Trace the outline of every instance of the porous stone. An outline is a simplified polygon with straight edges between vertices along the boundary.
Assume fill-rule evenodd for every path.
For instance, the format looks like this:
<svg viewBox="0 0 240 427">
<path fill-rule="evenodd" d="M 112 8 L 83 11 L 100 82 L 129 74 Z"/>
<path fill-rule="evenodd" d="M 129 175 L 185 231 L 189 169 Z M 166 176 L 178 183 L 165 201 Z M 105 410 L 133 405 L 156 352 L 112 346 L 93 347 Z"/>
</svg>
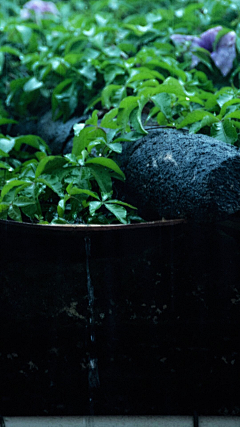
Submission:
<svg viewBox="0 0 240 427">
<path fill-rule="evenodd" d="M 123 152 L 120 158 L 121 166 L 126 175 L 126 181 L 124 187 L 119 187 L 119 192 L 124 194 L 125 199 L 139 208 L 139 214 L 146 219 L 156 220 L 163 217 L 167 219 L 183 217 L 198 220 L 213 220 L 222 219 L 240 210 L 240 156 L 239 151 L 236 147 L 202 134 L 189 134 L 187 130 L 178 130 L 171 128 L 160 128 L 154 130 L 150 130 L 148 134 L 134 143 L 126 142 L 123 146 Z"/>
<path fill-rule="evenodd" d="M 71 152 L 73 139 L 74 134 L 73 129 L 74 124 L 78 123 L 83 122 L 88 118 L 88 115 L 77 117 L 76 116 L 71 118 L 64 123 L 61 119 L 54 121 L 52 117 L 52 111 L 50 110 L 44 114 L 37 120 L 28 120 L 21 122 L 13 128 L 12 135 L 23 135 L 32 134 L 40 136 L 49 146 L 51 150 L 53 155 L 64 154 Z"/>
</svg>

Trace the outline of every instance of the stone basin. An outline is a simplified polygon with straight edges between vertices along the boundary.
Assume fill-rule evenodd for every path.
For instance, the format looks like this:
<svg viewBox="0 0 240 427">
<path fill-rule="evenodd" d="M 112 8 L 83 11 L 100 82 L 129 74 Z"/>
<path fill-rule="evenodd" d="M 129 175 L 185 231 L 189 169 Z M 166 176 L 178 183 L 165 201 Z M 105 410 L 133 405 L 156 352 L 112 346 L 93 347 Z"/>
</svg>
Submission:
<svg viewBox="0 0 240 427">
<path fill-rule="evenodd" d="M 101 226 L 39 225 L 0 221 L 1 250 L 0 345 L 0 412 L 5 416 L 134 415 L 191 415 L 195 413 L 202 415 L 240 415 L 238 378 L 240 373 L 239 325 L 240 285 L 240 220 L 236 217 L 209 225 L 180 220 L 158 221 L 138 224 Z M 93 299 L 90 305 L 91 291 Z"/>
</svg>

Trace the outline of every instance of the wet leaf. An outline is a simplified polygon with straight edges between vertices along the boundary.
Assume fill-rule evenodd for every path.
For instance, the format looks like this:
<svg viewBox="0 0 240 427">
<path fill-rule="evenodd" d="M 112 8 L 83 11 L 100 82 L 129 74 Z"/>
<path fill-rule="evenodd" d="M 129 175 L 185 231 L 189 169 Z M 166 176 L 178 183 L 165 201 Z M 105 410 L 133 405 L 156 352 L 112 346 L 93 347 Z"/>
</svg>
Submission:
<svg viewBox="0 0 240 427">
<path fill-rule="evenodd" d="M 31 186 L 33 183 L 30 181 L 14 179 L 10 179 L 3 187 L 1 193 L 1 197 L 3 198 L 9 191 L 15 187 L 19 187 L 23 188 L 27 186 Z"/>
<path fill-rule="evenodd" d="M 35 77 L 33 77 L 24 84 L 23 89 L 26 92 L 30 92 L 38 89 L 43 86 L 43 82 L 38 81 Z"/>
<path fill-rule="evenodd" d="M 60 156 L 49 156 L 44 158 L 43 158 L 40 162 L 36 170 L 35 177 L 37 178 L 42 174 L 48 174 L 59 168 L 60 168 L 65 164 L 67 163 L 67 159 L 64 158 Z"/>
<path fill-rule="evenodd" d="M 208 117 L 213 121 L 218 122 L 219 120 L 212 114 L 203 110 L 196 110 L 194 111 L 189 113 L 177 126 L 177 128 L 181 128 L 186 126 L 197 122 L 201 120 L 206 117 Z"/>
<path fill-rule="evenodd" d="M 15 221 L 22 222 L 22 218 L 20 209 L 15 205 L 10 205 L 9 209 L 8 210 L 8 215 L 11 219 Z"/>
<path fill-rule="evenodd" d="M 152 99 L 154 103 L 166 117 L 167 119 L 171 119 L 172 117 L 171 100 L 171 96 L 167 93 L 160 93 L 152 97 Z"/>
<path fill-rule="evenodd" d="M 96 165 L 97 166 L 91 165 L 89 165 L 89 169 L 90 169 L 100 189 L 103 193 L 110 193 L 112 190 L 112 182 L 109 170 Z"/>
<path fill-rule="evenodd" d="M 118 174 L 123 178 L 125 179 L 125 174 L 124 174 L 116 163 L 116 162 L 109 158 L 101 157 L 97 158 L 89 159 L 86 161 L 86 164 L 91 165 L 91 164 L 96 165 L 100 165 L 108 168 L 112 170 Z"/>
<path fill-rule="evenodd" d="M 15 144 L 15 139 L 13 138 L 9 139 L 5 138 L 0 138 L 0 150 L 5 153 L 9 153 L 13 148 Z"/>
<path fill-rule="evenodd" d="M 75 195 L 78 194 L 83 195 L 90 196 L 94 198 L 99 200 L 99 197 L 97 193 L 87 189 L 82 189 L 75 187 L 74 188 L 71 184 L 67 187 L 66 191 L 71 195 Z"/>
<path fill-rule="evenodd" d="M 123 224 L 127 224 L 127 218 L 126 220 L 127 214 L 127 213 L 126 209 L 122 206 L 111 203 L 105 203 L 105 207 Z"/>
<path fill-rule="evenodd" d="M 96 210 L 97 210 L 102 206 L 102 202 L 101 201 L 99 202 L 92 201 L 94 202 L 90 202 L 89 205 L 89 211 L 91 216 L 95 215 Z"/>
<path fill-rule="evenodd" d="M 238 137 L 236 129 L 234 125 L 229 118 L 221 122 L 215 123 L 214 123 L 211 128 L 211 136 L 229 144 L 233 144 L 237 141 Z"/>
</svg>

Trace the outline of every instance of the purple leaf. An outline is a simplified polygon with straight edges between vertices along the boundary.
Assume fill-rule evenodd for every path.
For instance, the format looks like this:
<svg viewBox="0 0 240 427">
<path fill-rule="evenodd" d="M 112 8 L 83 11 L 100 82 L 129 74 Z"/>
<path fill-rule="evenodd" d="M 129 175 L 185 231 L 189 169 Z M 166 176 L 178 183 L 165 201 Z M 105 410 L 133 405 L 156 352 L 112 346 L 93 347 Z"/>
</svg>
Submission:
<svg viewBox="0 0 240 427">
<path fill-rule="evenodd" d="M 56 15 L 59 13 L 54 3 L 50 2 L 46 2 L 42 0 L 30 0 L 30 1 L 26 3 L 21 11 L 21 16 L 23 19 L 27 19 L 32 17 L 32 12 L 35 12 L 35 14 L 40 15 L 47 13 L 54 14 L 52 15 Z"/>
<path fill-rule="evenodd" d="M 194 47 L 199 47 L 203 48 L 207 50 L 211 53 L 211 57 L 216 66 L 221 72 L 225 77 L 233 67 L 233 62 L 236 56 L 236 50 L 235 45 L 236 39 L 236 35 L 234 31 L 229 32 L 221 37 L 217 45 L 216 50 L 214 50 L 214 43 L 217 35 L 220 30 L 222 30 L 222 26 L 218 26 L 208 30 L 204 32 L 198 37 L 193 35 L 189 35 L 175 34 L 170 37 L 172 41 L 176 44 L 183 44 L 187 42 L 191 43 L 189 50 L 193 51 Z M 192 68 L 196 67 L 201 60 L 197 56 L 192 53 L 192 61 L 191 66 Z"/>
<path fill-rule="evenodd" d="M 213 51 L 213 46 L 216 36 L 218 33 L 222 28 L 221 26 L 217 26 L 217 27 L 212 28 L 202 33 L 200 37 L 199 46 L 211 52 Z"/>
<path fill-rule="evenodd" d="M 216 66 L 220 70 L 224 77 L 225 76 L 226 76 L 232 68 L 233 66 L 233 62 L 236 56 L 236 50 L 235 45 L 236 39 L 236 35 L 234 31 L 231 31 L 226 34 L 222 37 L 218 43 L 215 51 L 211 53 L 212 60 L 213 60 Z"/>
<path fill-rule="evenodd" d="M 174 43 L 178 44 L 182 44 L 189 41 L 190 42 L 192 42 L 192 45 L 199 45 L 199 42 L 200 38 L 196 36 L 190 35 L 174 34 L 170 37 L 174 42 Z"/>
<path fill-rule="evenodd" d="M 195 47 L 199 47 L 200 38 L 196 36 L 188 35 L 175 34 L 170 37 L 172 41 L 176 44 L 183 44 L 186 42 L 191 42 L 191 46 L 190 44 L 189 49 L 191 52 L 194 48 Z M 193 68 L 197 66 L 200 61 L 200 60 L 197 56 L 193 55 L 192 56 L 191 68 Z"/>
</svg>

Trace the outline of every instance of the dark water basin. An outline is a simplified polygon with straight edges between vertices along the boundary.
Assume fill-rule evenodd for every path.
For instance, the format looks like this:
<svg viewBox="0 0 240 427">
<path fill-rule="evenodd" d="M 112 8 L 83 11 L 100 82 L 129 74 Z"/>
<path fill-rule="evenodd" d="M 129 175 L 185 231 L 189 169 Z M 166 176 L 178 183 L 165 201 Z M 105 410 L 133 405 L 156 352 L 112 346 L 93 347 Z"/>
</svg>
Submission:
<svg viewBox="0 0 240 427">
<path fill-rule="evenodd" d="M 0 412 L 7 416 L 64 415 L 86 415 L 94 411 L 94 415 L 192 415 L 195 411 L 202 415 L 240 414 L 240 394 L 239 390 L 240 366 L 239 312 L 240 302 L 240 231 L 239 220 L 230 220 L 221 223 L 200 225 L 177 220 L 123 226 L 43 226 L 0 221 L 1 248 L 0 253 L 1 266 L 0 275 L 1 290 L 0 305 Z M 88 266 L 94 294 L 94 343 L 91 342 L 89 321 L 91 317 L 88 289 Z M 89 364 L 93 355 L 97 362 L 99 383 L 89 385 Z M 86 241 L 90 249 L 90 256 L 86 256 Z"/>
</svg>

